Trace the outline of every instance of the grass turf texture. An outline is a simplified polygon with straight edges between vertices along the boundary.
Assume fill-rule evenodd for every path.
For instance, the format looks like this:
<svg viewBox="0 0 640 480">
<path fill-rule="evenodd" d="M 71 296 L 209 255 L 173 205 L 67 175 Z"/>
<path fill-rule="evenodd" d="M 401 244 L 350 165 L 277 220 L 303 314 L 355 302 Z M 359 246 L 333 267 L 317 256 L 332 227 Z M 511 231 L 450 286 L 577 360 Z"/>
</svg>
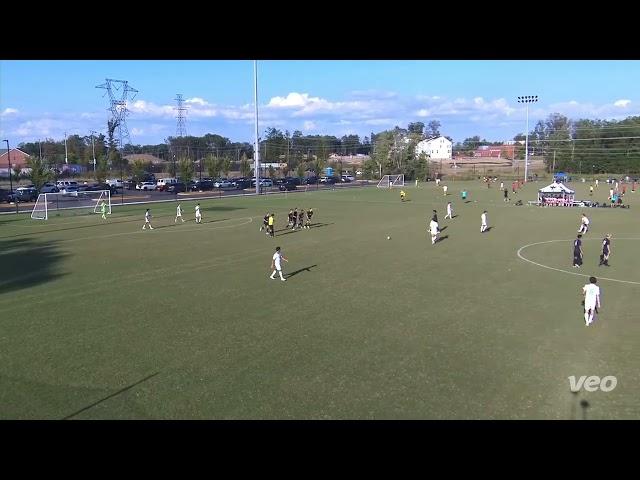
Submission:
<svg viewBox="0 0 640 480">
<path fill-rule="evenodd" d="M 451 182 L 446 199 L 433 183 L 406 189 L 408 202 L 400 203 L 399 190 L 355 189 L 202 201 L 203 225 L 194 224 L 194 201 L 181 201 L 187 223 L 174 225 L 175 203 L 116 207 L 105 223 L 98 215 L 78 212 L 37 222 L 25 216 L 0 216 L 0 419 L 499 419 L 640 418 L 640 358 L 640 284 L 600 281 L 603 307 L 594 326 L 585 327 L 580 304 L 585 277 L 545 269 L 519 259 L 516 253 L 522 245 L 559 239 L 566 241 L 528 246 L 521 254 L 532 261 L 571 272 L 639 282 L 638 255 L 640 241 L 619 238 L 640 238 L 640 191 L 624 196 L 631 209 L 538 208 L 512 205 L 516 199 L 531 200 L 542 183 L 528 185 L 506 205 L 496 183 L 489 189 L 480 182 Z M 570 392 L 568 376 L 616 375 L 618 383 L 612 392 Z M 571 268 L 572 244 L 583 210 L 593 222 L 584 242 L 585 264 L 580 272 Z M 314 228 L 290 233 L 283 229 L 289 208 L 314 207 Z M 271 255 L 278 244 L 290 261 L 283 266 L 288 282 L 269 280 Z M 611 268 L 597 267 L 601 239 L 607 231 L 613 234 Z M 426 228 L 433 208 L 437 209 L 444 239 L 432 247 Z M 276 239 L 257 231 L 267 210 L 276 212 Z M 141 231 L 146 206 L 152 208 L 154 231 Z M 480 213 L 487 209 L 491 231 L 480 234 Z M 579 198 L 588 198 L 588 184 L 573 184 Z M 605 202 L 609 186 L 600 184 L 594 198 Z M 444 220 L 447 199 L 453 202 L 455 219 Z M 469 203 L 463 203 L 458 193 L 464 186 L 469 192 Z"/>
</svg>

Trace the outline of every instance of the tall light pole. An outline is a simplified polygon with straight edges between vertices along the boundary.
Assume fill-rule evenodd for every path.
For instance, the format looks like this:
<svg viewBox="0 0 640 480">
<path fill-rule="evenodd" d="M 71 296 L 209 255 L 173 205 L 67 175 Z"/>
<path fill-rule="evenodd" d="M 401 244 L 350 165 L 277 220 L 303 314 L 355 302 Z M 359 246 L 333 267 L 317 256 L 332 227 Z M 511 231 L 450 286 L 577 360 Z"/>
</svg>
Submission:
<svg viewBox="0 0 640 480">
<path fill-rule="evenodd" d="M 260 189 L 259 160 L 259 153 L 258 130 L 258 110 L 257 75 L 257 62 L 258 61 L 254 60 L 254 95 L 255 117 L 255 132 L 254 159 L 254 176 L 256 180 L 256 194 L 260 194 Z"/>
<path fill-rule="evenodd" d="M 521 96 L 517 97 L 519 103 L 524 103 L 526 106 L 526 128 L 525 151 L 525 184 L 528 180 L 528 145 L 529 123 L 529 104 L 538 102 L 538 95 L 534 96 Z"/>
<path fill-rule="evenodd" d="M 98 132 L 96 132 L 92 130 L 90 131 L 91 135 L 92 146 L 93 160 L 93 168 L 94 174 L 95 176 L 96 166 L 95 148 L 94 141 L 94 134 Z"/>
<path fill-rule="evenodd" d="M 12 181 L 11 169 L 10 154 L 10 149 L 9 142 L 6 138 L 5 140 L 3 140 L 7 145 L 8 165 L 8 172 L 10 184 L 10 193 L 13 194 Z M 18 213 L 18 203 L 14 197 L 14 202 L 16 206 L 16 213 Z"/>
<path fill-rule="evenodd" d="M 67 146 L 67 132 L 65 132 L 65 139 L 64 144 L 65 142 L 65 164 L 68 164 Z"/>
</svg>

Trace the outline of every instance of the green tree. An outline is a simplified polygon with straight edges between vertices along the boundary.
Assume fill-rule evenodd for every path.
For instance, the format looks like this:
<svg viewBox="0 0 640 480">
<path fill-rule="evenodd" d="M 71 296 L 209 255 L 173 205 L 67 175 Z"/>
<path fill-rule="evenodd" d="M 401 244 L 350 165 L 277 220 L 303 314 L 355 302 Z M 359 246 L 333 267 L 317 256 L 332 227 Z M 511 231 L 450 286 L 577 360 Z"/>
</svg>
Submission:
<svg viewBox="0 0 640 480">
<path fill-rule="evenodd" d="M 29 178 L 37 190 L 40 190 L 44 184 L 51 180 L 53 175 L 46 162 L 42 158 L 34 156 L 30 156 L 27 161 L 27 165 L 31 170 L 28 178 Z"/>
<path fill-rule="evenodd" d="M 178 168 L 180 173 L 180 177 L 182 181 L 186 184 L 193 179 L 194 171 L 194 165 L 191 159 L 185 157 L 181 157 L 178 163 Z"/>
<path fill-rule="evenodd" d="M 249 162 L 245 154 L 243 153 L 240 163 L 240 168 L 241 176 L 245 177 L 249 176 L 251 171 L 251 167 Z"/>
<path fill-rule="evenodd" d="M 101 155 L 101 156 L 97 158 L 97 164 L 94 176 L 98 183 L 104 183 L 106 179 L 107 175 L 108 164 L 107 163 L 107 159 L 105 155 Z"/>
<path fill-rule="evenodd" d="M 305 166 L 302 162 L 298 164 L 297 169 L 297 174 L 298 178 L 304 178 L 305 174 Z"/>
<path fill-rule="evenodd" d="M 436 120 L 433 120 L 428 123 L 428 134 L 432 136 L 437 136 L 441 135 L 439 130 L 441 126 L 440 122 Z"/>
<path fill-rule="evenodd" d="M 134 160 L 132 163 L 132 180 L 136 183 L 141 182 L 147 166 L 144 161 L 140 160 Z"/>
<path fill-rule="evenodd" d="M 206 158 L 205 163 L 208 174 L 211 178 L 215 180 L 219 177 L 221 167 L 219 159 L 210 154 Z"/>
<path fill-rule="evenodd" d="M 228 177 L 232 162 L 230 157 L 224 157 L 221 164 L 221 168 L 224 173 L 225 178 Z"/>
</svg>

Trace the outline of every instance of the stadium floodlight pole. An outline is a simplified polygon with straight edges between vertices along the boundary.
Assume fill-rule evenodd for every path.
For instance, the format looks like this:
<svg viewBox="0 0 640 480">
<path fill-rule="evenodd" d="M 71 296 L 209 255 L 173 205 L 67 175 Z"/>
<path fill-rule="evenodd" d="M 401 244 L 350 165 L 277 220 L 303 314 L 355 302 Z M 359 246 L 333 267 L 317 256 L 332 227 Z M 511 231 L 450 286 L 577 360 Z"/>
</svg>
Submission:
<svg viewBox="0 0 640 480">
<path fill-rule="evenodd" d="M 92 144 L 93 162 L 93 169 L 95 175 L 96 167 L 95 146 L 94 143 L 94 133 L 98 133 L 92 130 L 90 131 L 91 135 Z"/>
<path fill-rule="evenodd" d="M 526 106 L 526 126 L 525 149 L 525 184 L 528 180 L 528 146 L 529 124 L 529 104 L 534 103 L 538 101 L 538 95 L 534 96 L 521 96 L 517 97 L 519 103 L 524 103 Z"/>
<path fill-rule="evenodd" d="M 65 137 L 64 141 L 65 145 L 65 164 L 68 164 L 67 146 L 67 133 L 65 130 Z"/>
<path fill-rule="evenodd" d="M 255 140 L 254 151 L 254 174 L 256 181 L 256 194 L 260 194 L 259 165 L 259 153 L 258 130 L 258 101 L 257 78 L 257 60 L 254 60 L 254 108 L 255 116 L 254 120 L 255 126 L 255 135 L 254 142 Z"/>
<path fill-rule="evenodd" d="M 7 144 L 8 165 L 8 173 L 10 184 L 10 193 L 13 193 L 12 182 L 10 155 L 10 148 L 8 139 L 4 139 L 6 140 L 2 140 Z M 14 198 L 14 202 L 16 206 L 16 213 L 18 213 L 18 203 Z"/>
</svg>

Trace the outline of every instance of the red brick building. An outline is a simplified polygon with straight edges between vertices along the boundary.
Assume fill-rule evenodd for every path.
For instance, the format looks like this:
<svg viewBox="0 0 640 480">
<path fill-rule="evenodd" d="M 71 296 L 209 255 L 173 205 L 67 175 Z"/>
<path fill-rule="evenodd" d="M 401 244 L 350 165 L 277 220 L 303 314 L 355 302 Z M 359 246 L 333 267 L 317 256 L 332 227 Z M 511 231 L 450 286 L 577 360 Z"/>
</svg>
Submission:
<svg viewBox="0 0 640 480">
<path fill-rule="evenodd" d="M 11 168 L 27 168 L 27 159 L 30 158 L 30 155 L 16 148 L 12 148 L 9 156 L 6 149 L 6 148 L 1 150 L 0 159 L 0 168 L 7 168 L 9 159 L 11 163 Z"/>
<path fill-rule="evenodd" d="M 489 157 L 498 158 L 513 159 L 515 149 L 515 145 L 501 145 L 499 146 L 482 146 L 474 151 L 474 157 Z"/>
</svg>

